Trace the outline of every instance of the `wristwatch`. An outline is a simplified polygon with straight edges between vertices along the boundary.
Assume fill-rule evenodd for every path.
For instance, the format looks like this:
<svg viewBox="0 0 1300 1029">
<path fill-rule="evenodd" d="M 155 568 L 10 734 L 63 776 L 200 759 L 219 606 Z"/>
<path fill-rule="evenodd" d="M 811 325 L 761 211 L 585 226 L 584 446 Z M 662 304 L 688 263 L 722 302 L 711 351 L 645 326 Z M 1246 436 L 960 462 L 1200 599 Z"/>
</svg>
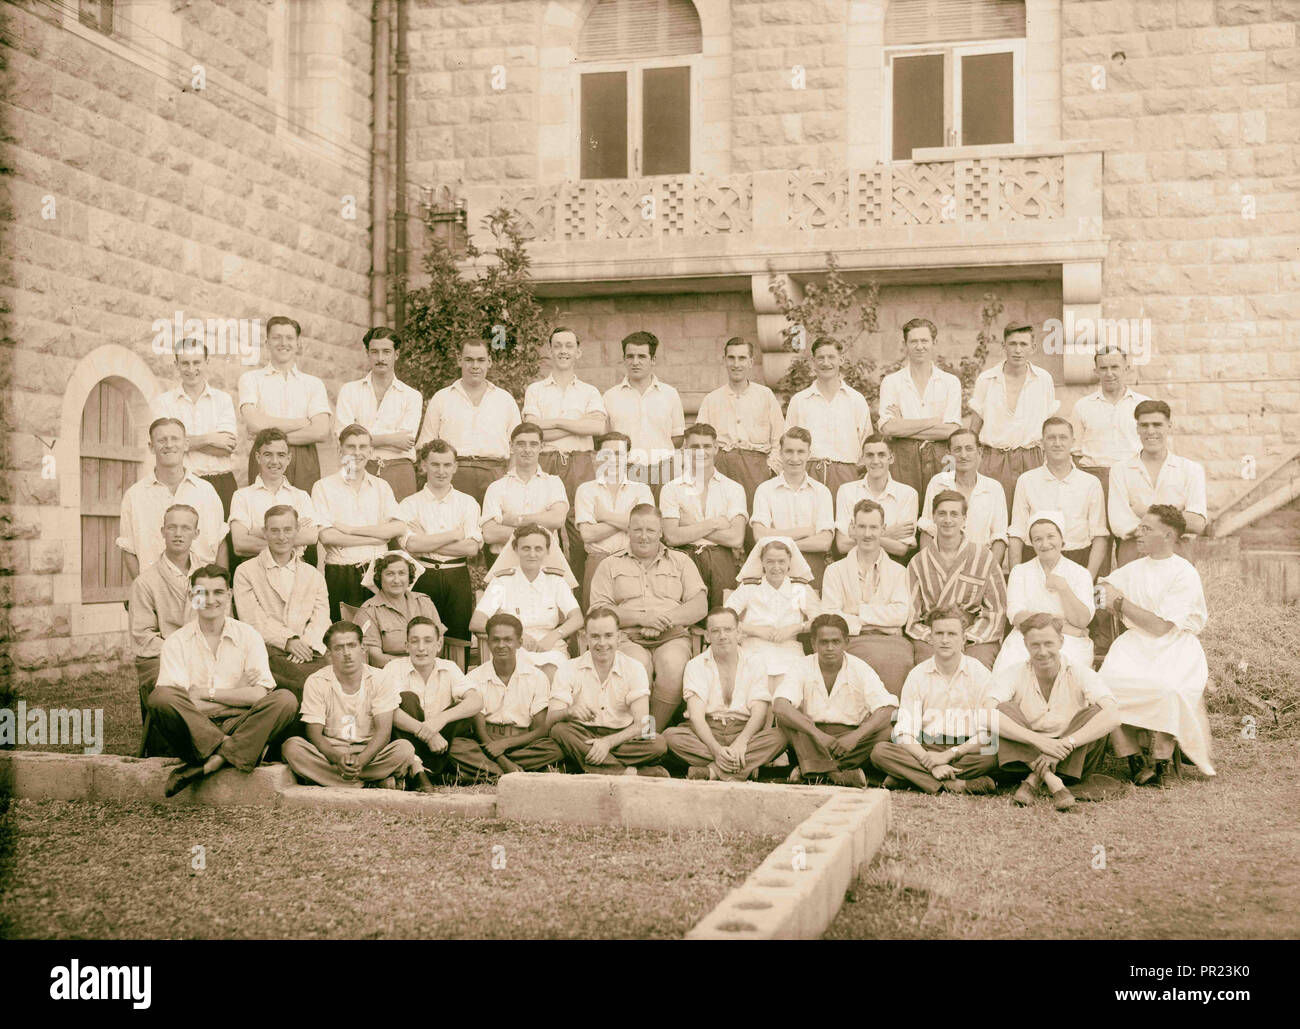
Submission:
<svg viewBox="0 0 1300 1029">
<path fill-rule="evenodd" d="M 208 700 L 213 702 L 215 695 L 215 683 L 209 685 L 208 690 Z"/>
<path fill-rule="evenodd" d="M 1077 744 L 1074 737 L 1071 734 L 1066 741 L 1072 750 L 1077 748 Z"/>
</svg>

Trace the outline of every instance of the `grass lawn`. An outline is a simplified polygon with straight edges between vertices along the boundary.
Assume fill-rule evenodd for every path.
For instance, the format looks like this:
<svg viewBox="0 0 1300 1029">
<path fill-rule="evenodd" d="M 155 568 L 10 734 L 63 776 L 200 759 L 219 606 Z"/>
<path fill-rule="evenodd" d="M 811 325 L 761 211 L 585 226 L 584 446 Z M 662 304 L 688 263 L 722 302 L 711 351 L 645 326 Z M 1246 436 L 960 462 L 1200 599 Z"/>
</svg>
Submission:
<svg viewBox="0 0 1300 1029">
<path fill-rule="evenodd" d="M 259 808 L 197 809 L 22 801 L 10 808 L 15 836 L 0 904 L 0 936 L 58 938 L 666 938 L 682 936 L 754 868 L 780 840 L 739 834 L 678 833 L 473 820 L 416 818 L 388 814 L 278 811 Z M 205 870 L 191 869 L 195 845 L 204 847 Z M 506 864 L 492 869 L 495 847 Z"/>
</svg>

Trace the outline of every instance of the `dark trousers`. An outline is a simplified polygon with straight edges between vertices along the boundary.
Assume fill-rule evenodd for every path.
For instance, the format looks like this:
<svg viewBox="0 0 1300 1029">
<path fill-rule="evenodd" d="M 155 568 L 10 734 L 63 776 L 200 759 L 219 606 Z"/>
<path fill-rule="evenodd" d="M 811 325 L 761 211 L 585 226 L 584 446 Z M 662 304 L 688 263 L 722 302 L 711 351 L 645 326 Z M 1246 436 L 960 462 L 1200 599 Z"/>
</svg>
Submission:
<svg viewBox="0 0 1300 1029">
<path fill-rule="evenodd" d="M 592 726 L 573 721 L 558 722 L 551 730 L 550 736 L 559 746 L 569 760 L 581 766 L 583 771 L 590 774 L 623 774 L 625 768 L 658 763 L 667 751 L 667 745 L 663 733 L 657 733 L 650 739 L 635 737 L 622 743 L 610 752 L 608 760 L 600 765 L 592 765 L 587 762 L 588 747 L 592 740 L 613 734 L 621 730 Z"/>
<path fill-rule="evenodd" d="M 154 688 L 160 669 L 160 657 L 155 657 L 135 658 L 140 701 L 142 724 L 147 721 L 148 711 L 148 699 Z M 169 751 L 166 741 L 161 735 L 157 727 L 153 722 L 149 722 L 149 729 L 143 744 L 142 757 L 171 757 L 176 756 Z"/>
<path fill-rule="evenodd" d="M 703 547 L 688 546 L 680 548 L 691 557 L 707 588 L 708 604 L 710 609 L 722 605 L 722 598 L 724 590 L 734 590 L 737 585 L 736 577 L 739 567 L 733 548 L 718 545 Z"/>
<path fill-rule="evenodd" d="M 1097 771 L 1102 763 L 1110 736 L 1106 734 L 1091 743 L 1075 748 L 1056 768 L 1056 774 L 1064 780 L 1077 781 Z M 1031 763 L 1043 753 L 1032 745 L 1011 740 L 1002 735 L 997 738 L 997 760 L 1000 767 L 1014 773 L 1028 775 Z M 1064 739 L 1087 724 L 1101 709 L 1098 705 L 1092 705 L 1078 712 L 1059 737 Z M 1027 720 L 1016 703 L 1007 702 L 998 706 L 999 715 L 1027 728 Z"/>
<path fill-rule="evenodd" d="M 452 484 L 454 488 L 473 497 L 481 508 L 487 487 L 494 481 L 504 476 L 507 466 L 506 459 L 481 459 L 461 458 L 457 464 L 457 469 L 453 476 Z"/>
<path fill-rule="evenodd" d="M 790 728 L 786 729 L 797 758 L 797 764 L 802 774 L 824 774 L 837 771 L 847 771 L 859 768 L 868 763 L 873 748 L 878 744 L 890 740 L 891 724 L 887 719 L 874 731 L 861 740 L 856 747 L 843 757 L 835 758 L 804 732 Z M 856 730 L 860 727 L 833 723 L 815 723 L 818 729 L 838 738 Z"/>
<path fill-rule="evenodd" d="M 768 463 L 769 455 L 763 452 L 738 448 L 719 452 L 715 460 L 715 467 L 720 474 L 740 484 L 745 491 L 747 512 L 752 512 L 756 490 L 761 483 L 772 477 L 773 473 Z M 747 522 L 744 548 L 747 554 L 754 544 L 752 529 Z"/>
<path fill-rule="evenodd" d="M 413 461 L 408 458 L 385 459 L 382 464 L 377 460 L 368 461 L 367 469 L 371 474 L 376 475 L 388 482 L 392 489 L 396 500 L 400 501 L 416 492 L 416 475 Z"/>
<path fill-rule="evenodd" d="M 464 640 L 470 639 L 468 626 L 473 614 L 475 600 L 467 565 L 449 568 L 431 568 L 418 578 L 413 588 L 431 598 L 447 631 L 445 635 Z"/>
<path fill-rule="evenodd" d="M 812 573 L 812 586 L 820 596 L 824 574 L 828 561 L 828 556 L 826 552 L 803 552 L 803 556 L 807 562 Z"/>
<path fill-rule="evenodd" d="M 312 488 L 321 477 L 319 457 L 316 444 L 290 445 L 290 462 L 286 470 L 286 479 L 293 486 L 310 494 Z M 250 451 L 248 462 L 248 482 L 253 484 L 260 473 L 254 454 Z"/>
<path fill-rule="evenodd" d="M 564 484 L 569 505 L 564 528 L 566 545 L 565 550 L 570 568 L 578 582 L 583 581 L 586 558 L 585 546 L 575 520 L 575 496 L 578 485 L 595 479 L 594 459 L 592 451 L 562 452 L 554 451 L 543 452 L 539 459 L 539 466 L 544 472 L 560 477 Z"/>
<path fill-rule="evenodd" d="M 237 482 L 232 472 L 223 472 L 210 475 L 199 476 L 213 486 L 222 501 L 224 518 L 229 520 L 232 497 L 237 488 Z M 231 537 L 228 533 L 224 542 L 224 546 L 227 552 L 227 567 L 232 573 L 236 565 L 236 557 Z"/>
<path fill-rule="evenodd" d="M 1040 466 L 1044 463 L 1043 450 L 1040 444 L 1030 447 L 1024 447 L 1001 451 L 985 447 L 979 472 L 999 481 L 1004 490 L 1008 516 L 1010 518 L 1016 483 L 1020 475 L 1024 472 Z"/>
<path fill-rule="evenodd" d="M 894 460 L 889 473 L 894 480 L 908 485 L 917 491 L 918 497 L 924 498 L 929 481 L 934 475 L 943 470 L 944 457 L 950 452 L 946 441 L 936 441 L 922 440 L 909 437 L 894 437 L 889 441 Z"/>
<path fill-rule="evenodd" d="M 288 690 L 301 702 L 305 680 L 311 675 L 329 665 L 327 656 L 317 656 L 311 661 L 299 663 L 291 660 L 287 651 L 267 643 L 266 648 L 272 675 L 278 687 Z"/>
<path fill-rule="evenodd" d="M 882 771 L 897 778 L 904 779 L 928 793 L 937 794 L 941 787 L 940 782 L 905 746 L 887 740 L 873 748 L 870 761 Z M 989 775 L 998 765 L 997 755 L 976 753 L 964 755 L 950 763 L 960 779 L 967 780 Z M 936 752 L 951 749 L 947 744 L 921 744 L 926 751 Z M 965 743 L 963 739 L 955 743 Z"/>
<path fill-rule="evenodd" d="M 361 585 L 366 565 L 347 565 L 326 563 L 324 573 L 329 600 L 331 621 L 336 622 L 341 619 L 339 604 L 346 604 L 353 607 L 360 607 L 374 592 Z"/>
<path fill-rule="evenodd" d="M 426 742 L 414 734 L 394 728 L 393 739 L 405 739 L 411 743 L 426 772 L 434 779 L 441 779 L 455 770 L 451 748 L 452 741 L 459 737 L 473 735 L 473 718 L 466 718 L 446 723 L 439 732 L 448 743 L 448 748 L 440 753 L 435 753 Z M 415 693 L 403 691 L 400 695 L 400 710 L 421 723 L 426 719 L 419 697 Z"/>
<path fill-rule="evenodd" d="M 176 686 L 154 687 L 148 701 L 153 723 L 173 753 L 188 763 L 200 763 L 218 752 L 229 764 L 246 773 L 254 768 L 271 739 L 282 735 L 297 717 L 298 705 L 290 691 L 278 689 L 269 692 L 249 708 L 213 717 L 201 713 L 186 691 Z"/>
<path fill-rule="evenodd" d="M 827 487 L 831 495 L 832 503 L 836 498 L 840 487 L 847 483 L 861 478 L 860 465 L 856 462 L 846 462 L 819 459 L 808 461 L 807 474 Z"/>
</svg>

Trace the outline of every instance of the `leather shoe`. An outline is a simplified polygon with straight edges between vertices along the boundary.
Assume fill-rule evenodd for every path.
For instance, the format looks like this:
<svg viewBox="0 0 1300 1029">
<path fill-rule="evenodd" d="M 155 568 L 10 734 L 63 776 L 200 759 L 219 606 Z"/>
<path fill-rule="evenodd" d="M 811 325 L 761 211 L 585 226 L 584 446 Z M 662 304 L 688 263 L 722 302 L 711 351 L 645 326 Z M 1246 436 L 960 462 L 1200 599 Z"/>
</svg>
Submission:
<svg viewBox="0 0 1300 1029">
<path fill-rule="evenodd" d="M 167 798 L 173 797 L 204 776 L 203 764 L 183 764 L 171 772 L 167 780 L 164 793 Z"/>
</svg>

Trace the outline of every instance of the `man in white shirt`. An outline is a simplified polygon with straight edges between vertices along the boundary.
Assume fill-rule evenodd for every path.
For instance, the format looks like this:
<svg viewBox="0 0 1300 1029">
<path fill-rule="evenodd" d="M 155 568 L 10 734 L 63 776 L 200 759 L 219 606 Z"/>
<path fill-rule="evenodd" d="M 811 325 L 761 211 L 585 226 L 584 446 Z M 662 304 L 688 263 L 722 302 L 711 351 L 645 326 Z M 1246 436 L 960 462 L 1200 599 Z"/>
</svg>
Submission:
<svg viewBox="0 0 1300 1029">
<path fill-rule="evenodd" d="M 812 345 L 810 355 L 815 379 L 811 385 L 793 395 L 786 410 L 785 432 L 797 427 L 805 428 L 811 434 L 811 448 L 807 471 L 810 476 L 825 486 L 833 498 L 842 485 L 859 477 L 863 442 L 873 432 L 868 402 L 862 394 L 848 385 L 841 375 L 842 355 L 839 342 L 819 337 Z"/>
<path fill-rule="evenodd" d="M 453 486 L 482 505 L 488 485 L 505 473 L 510 452 L 510 433 L 521 421 L 518 405 L 510 393 L 488 381 L 487 376 L 492 362 L 490 343 L 481 339 L 468 339 L 460 344 L 461 377 L 448 386 L 437 391 L 430 400 L 419 435 L 418 443 L 421 447 L 430 440 L 441 439 L 452 445 L 458 455 Z"/>
<path fill-rule="evenodd" d="M 670 728 L 664 734 L 668 749 L 688 765 L 688 779 L 744 781 L 757 775 L 758 770 L 787 749 L 789 742 L 783 729 L 766 727 L 771 700 L 770 679 L 764 661 L 758 656 L 743 657 L 739 648 L 739 624 L 736 612 L 727 607 L 714 607 L 706 617 L 707 650 L 686 664 L 683 691 L 687 706 L 687 725 Z"/>
<path fill-rule="evenodd" d="M 568 562 L 575 577 L 580 581 L 584 578 L 586 555 L 581 534 L 576 524 L 576 492 L 581 484 L 592 481 L 595 475 L 594 438 L 606 432 L 607 420 L 601 394 L 594 386 L 577 378 L 575 367 L 582 353 L 578 335 L 570 328 L 559 326 L 552 330 L 548 343 L 551 371 L 548 376 L 529 385 L 525 392 L 522 414 L 524 420 L 538 425 L 543 430 L 543 445 L 539 463 L 544 472 L 558 477 L 563 481 L 570 507 L 565 523 Z"/>
<path fill-rule="evenodd" d="M 611 555 L 627 548 L 629 544 L 627 532 L 630 513 L 634 507 L 644 504 L 653 506 L 654 498 L 649 486 L 642 482 L 630 482 L 627 477 L 627 455 L 630 442 L 628 435 L 610 431 L 597 440 L 596 473 L 594 480 L 579 486 L 575 495 L 575 519 L 587 551 L 580 600 L 584 608 L 590 604 L 591 583 L 601 562 Z"/>
<path fill-rule="evenodd" d="M 362 426 L 354 424 L 345 428 L 339 437 L 340 471 L 321 479 L 312 489 L 312 503 L 320 528 L 319 539 L 325 550 L 325 577 L 329 594 L 331 619 L 339 621 L 340 603 L 359 608 L 374 592 L 361 584 L 367 565 L 388 550 L 390 541 L 406 532 L 406 525 L 400 520 L 396 501 L 388 483 L 366 471 L 371 449 L 369 432 Z"/>
<path fill-rule="evenodd" d="M 927 486 L 918 524 L 922 551 L 931 544 L 935 536 L 934 504 L 936 496 L 945 491 L 960 492 L 967 500 L 964 534 L 966 540 L 991 550 L 994 560 L 1001 567 L 1007 550 L 1008 508 L 999 480 L 980 474 L 980 447 L 974 429 L 961 429 L 949 438 L 950 453 L 954 463 L 954 470 L 941 472 L 932 478 Z"/>
<path fill-rule="evenodd" d="M 297 711 L 297 701 L 289 691 L 276 689 L 267 661 L 265 645 L 255 629 L 226 615 L 231 593 L 229 575 L 224 568 L 211 564 L 198 567 L 191 575 L 191 601 L 198 616 L 171 634 L 163 644 L 157 684 L 147 700 L 153 724 L 170 750 L 185 762 L 170 774 L 164 792 L 168 798 L 227 764 L 245 773 L 254 770 L 266 746 L 291 726 Z"/>
<path fill-rule="evenodd" d="M 1109 470 L 1127 460 L 1141 449 L 1134 412 L 1136 405 L 1149 398 L 1128 386 L 1130 367 L 1127 351 L 1117 347 L 1099 346 L 1094 357 L 1100 389 L 1076 400 L 1071 414 L 1078 468 L 1100 478 L 1103 488 L 1103 500 L 1109 502 Z"/>
<path fill-rule="evenodd" d="M 281 429 L 269 428 L 258 433 L 251 448 L 260 472 L 254 481 L 236 491 L 231 506 L 230 533 L 235 554 L 235 569 L 246 559 L 264 551 L 268 545 L 262 529 L 266 512 L 274 506 L 290 505 L 298 513 L 298 531 L 295 546 L 301 553 L 304 562 L 315 568 L 317 561 L 317 541 L 319 532 L 309 494 L 293 486 L 286 477 L 291 451 L 286 435 Z"/>
<path fill-rule="evenodd" d="M 330 437 L 330 406 L 324 384 L 319 378 L 300 371 L 295 364 L 300 352 L 301 327 L 298 322 L 285 316 L 274 316 L 266 323 L 266 341 L 271 360 L 266 367 L 243 373 L 238 384 L 240 412 L 249 436 L 254 437 L 265 428 L 278 428 L 285 432 L 292 449 L 287 475 L 292 485 L 309 493 L 321 476 L 317 445 Z M 258 473 L 254 454 L 249 453 L 248 482 L 253 482 Z"/>
<path fill-rule="evenodd" d="M 916 533 L 919 510 L 919 494 L 911 485 L 893 479 L 891 469 L 894 463 L 892 449 L 898 442 L 890 443 L 879 433 L 872 433 L 863 446 L 864 477 L 844 484 L 839 488 L 835 500 L 836 528 L 836 547 L 841 554 L 848 554 L 854 546 L 851 531 L 853 513 L 859 501 L 866 499 L 878 504 L 884 512 L 885 525 L 880 537 L 880 546 L 901 565 L 905 564 L 917 541 Z"/>
<path fill-rule="evenodd" d="M 479 552 L 482 542 L 479 505 L 472 497 L 453 487 L 457 461 L 455 449 L 444 440 L 435 439 L 421 445 L 419 452 L 420 471 L 426 480 L 424 487 L 398 504 L 399 516 L 408 530 L 400 545 L 427 568 L 413 587 L 430 597 L 447 629 L 447 635 L 460 640 L 469 640 L 468 629 L 474 606 L 474 594 L 466 560 Z"/>
<path fill-rule="evenodd" d="M 934 323 L 924 318 L 913 318 L 903 325 L 902 332 L 907 363 L 901 368 L 883 377 L 880 384 L 878 431 L 890 440 L 895 466 L 894 475 L 919 495 L 933 476 L 942 470 L 944 456 L 949 452 L 945 442 L 961 425 L 962 396 L 960 379 L 934 365 L 933 358 L 938 332 Z"/>
<path fill-rule="evenodd" d="M 667 778 L 668 772 L 659 763 L 668 748 L 662 733 L 657 732 L 649 711 L 650 683 L 641 662 L 619 650 L 619 616 L 611 607 L 595 605 L 585 615 L 588 651 L 560 666 L 551 687 L 547 716 L 550 735 L 569 759 L 588 774 L 636 774 Z"/>
<path fill-rule="evenodd" d="M 969 405 L 973 413 L 970 426 L 977 434 L 984 451 L 980 472 L 1001 483 L 1008 514 L 1017 479 L 1022 473 L 1043 463 L 1041 436 L 1043 422 L 1060 408 L 1050 373 L 1030 362 L 1038 347 L 1032 325 L 1012 322 L 1005 327 L 1003 337 L 1004 361 L 981 373 L 976 380 Z"/>
<path fill-rule="evenodd" d="M 825 572 L 822 601 L 822 612 L 841 615 L 849 629 L 848 652 L 871 666 L 891 694 L 898 696 L 915 661 L 912 641 L 902 633 L 910 614 L 910 588 L 906 568 L 891 559 L 881 546 L 884 532 L 884 509 L 874 501 L 864 498 L 854 506 L 851 532 L 856 544 L 846 558 L 829 566 Z"/>
<path fill-rule="evenodd" d="M 359 787 L 370 781 L 388 789 L 403 789 L 399 781 L 419 772 L 421 765 L 410 740 L 392 738 L 394 712 L 400 707 L 400 695 L 386 671 L 367 665 L 360 627 L 349 621 L 334 622 L 324 636 L 331 664 L 307 678 L 300 715 L 306 727 L 306 737 L 293 737 L 283 742 L 282 753 L 291 770 L 301 778 L 324 787 Z"/>
<path fill-rule="evenodd" d="M 745 491 L 746 511 L 752 510 L 756 488 L 772 476 L 772 463 L 779 450 L 784 421 L 779 400 L 769 387 L 751 380 L 754 362 L 753 343 L 744 337 L 731 337 L 724 345 L 724 361 L 728 383 L 705 395 L 696 417 L 697 423 L 711 424 L 717 431 L 718 453 L 716 464 L 718 472 L 740 484 Z M 752 548 L 752 536 L 747 531 L 745 547 Z"/>
<path fill-rule="evenodd" d="M 891 719 L 899 703 L 865 662 L 843 652 L 849 635 L 847 624 L 839 615 L 823 614 L 812 620 L 811 631 L 814 652 L 786 674 L 776 693 L 773 708 L 777 723 L 787 731 L 798 759 L 799 779 L 819 779 L 827 775 L 837 785 L 865 787 L 868 783 L 862 768 L 876 745 L 889 739 Z"/>
<path fill-rule="evenodd" d="M 482 697 L 482 710 L 473 716 L 473 735 L 460 736 L 451 742 L 451 754 L 458 768 L 466 774 L 496 776 L 515 771 L 537 771 L 563 764 L 564 754 L 549 734 L 547 716 L 550 682 L 544 671 L 532 663 L 528 652 L 522 649 L 523 625 L 515 615 L 500 611 L 486 621 L 486 642 L 491 658 L 470 671 L 466 677 L 465 689 Z"/>
<path fill-rule="evenodd" d="M 710 424 L 696 423 L 685 432 L 683 452 L 685 473 L 664 486 L 660 500 L 665 542 L 691 555 L 707 588 L 709 607 L 721 606 L 723 592 L 735 588 L 738 563 L 735 549 L 742 545 L 747 524 L 747 512 L 743 487 L 715 470 L 716 431 Z"/>
<path fill-rule="evenodd" d="M 812 442 L 809 431 L 801 426 L 784 431 L 780 443 L 782 474 L 761 484 L 756 492 L 751 523 L 756 541 L 772 536 L 785 536 L 794 541 L 807 561 L 813 576 L 813 589 L 820 590 L 829 552 L 833 543 L 835 522 L 831 494 L 825 485 L 809 476 L 806 471 Z"/>
<path fill-rule="evenodd" d="M 180 420 L 185 427 L 187 446 L 187 466 L 196 474 L 214 487 L 223 504 L 223 517 L 229 519 L 232 498 L 237 486 L 232 455 L 237 442 L 237 426 L 233 400 L 229 394 L 212 386 L 208 380 L 208 354 L 205 344 L 199 339 L 187 338 L 175 345 L 175 358 L 181 385 L 177 388 L 161 393 L 151 404 L 152 418 L 170 418 Z"/>
<path fill-rule="evenodd" d="M 335 423 L 336 432 L 353 423 L 362 425 L 371 432 L 373 455 L 366 469 L 388 482 L 399 502 L 416 491 L 416 479 L 414 461 L 416 436 L 419 430 L 423 399 L 419 391 L 395 378 L 395 368 L 402 341 L 395 331 L 386 327 L 371 327 L 362 339 L 370 366 L 370 373 L 362 379 L 346 383 L 339 390 Z"/>
<path fill-rule="evenodd" d="M 685 428 L 684 412 L 680 396 L 675 388 L 659 379 L 654 373 L 659 340 L 651 332 L 639 331 L 626 336 L 621 343 L 626 374 L 624 379 L 604 394 L 603 401 L 611 430 L 621 432 L 630 438 L 628 480 L 648 484 L 657 505 L 661 487 L 674 477 L 673 462 Z"/>
<path fill-rule="evenodd" d="M 165 510 L 176 504 L 188 505 L 199 513 L 198 534 L 191 545 L 195 560 L 199 564 L 214 563 L 225 566 L 228 549 L 221 545 L 228 531 L 221 501 L 213 486 L 196 475 L 186 465 L 186 437 L 183 423 L 173 418 L 159 418 L 149 426 L 149 448 L 156 460 L 153 472 L 131 485 L 122 496 L 117 544 L 122 553 L 129 576 L 133 579 L 162 556 L 165 546 L 159 528 L 163 523 Z"/>
<path fill-rule="evenodd" d="M 1111 469 L 1108 508 L 1110 529 L 1117 541 L 1116 566 L 1123 566 L 1138 557 L 1137 529 L 1144 514 L 1152 504 L 1166 504 L 1179 510 L 1186 524 L 1186 532 L 1199 535 L 1205 531 L 1207 521 L 1206 482 L 1204 469 L 1198 462 L 1172 454 L 1168 445 L 1171 422 L 1171 409 L 1165 401 L 1143 400 L 1134 409 L 1141 451 Z"/>
<path fill-rule="evenodd" d="M 520 525 L 537 524 L 548 530 L 553 540 L 557 539 L 568 514 L 569 506 L 563 480 L 540 470 L 538 462 L 543 442 L 543 430 L 534 423 L 522 422 L 510 432 L 510 442 L 512 459 L 510 467 L 503 476 L 490 484 L 485 492 L 481 520 L 483 539 L 492 556 L 498 555 Z"/>
<path fill-rule="evenodd" d="M 910 671 L 903 686 L 892 740 L 878 744 L 871 753 L 871 762 L 887 773 L 885 788 L 897 788 L 908 782 L 932 796 L 944 789 L 952 793 L 991 794 L 996 788 L 990 774 L 998 764 L 989 731 L 990 714 L 983 706 L 984 693 L 991 676 L 985 665 L 963 653 L 967 616 L 959 609 L 950 607 L 933 610 L 927 620 L 935 653 Z"/>
</svg>

